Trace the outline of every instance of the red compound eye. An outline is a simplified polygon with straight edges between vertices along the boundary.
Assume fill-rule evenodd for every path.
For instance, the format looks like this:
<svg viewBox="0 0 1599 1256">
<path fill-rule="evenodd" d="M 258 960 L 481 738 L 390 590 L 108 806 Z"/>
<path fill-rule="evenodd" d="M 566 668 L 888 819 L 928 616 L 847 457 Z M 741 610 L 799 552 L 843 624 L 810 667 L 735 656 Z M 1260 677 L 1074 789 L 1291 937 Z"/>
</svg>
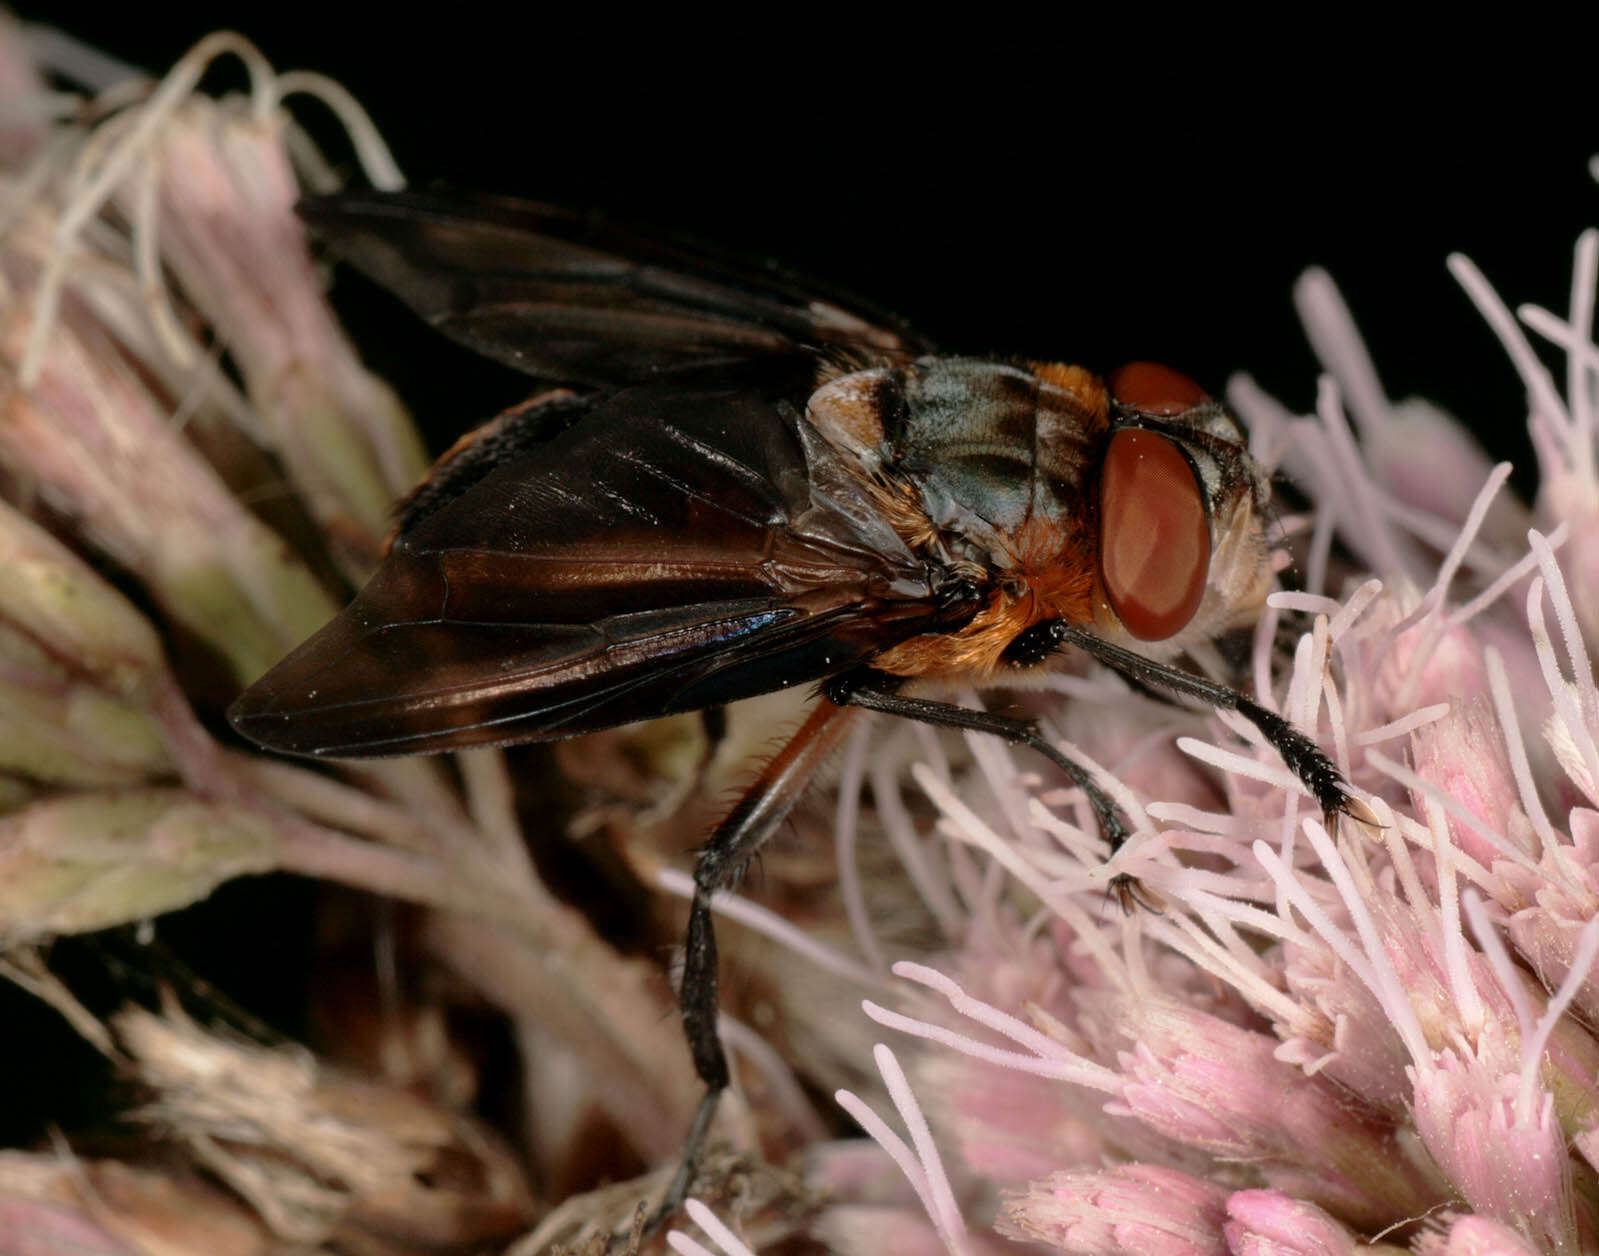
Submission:
<svg viewBox="0 0 1599 1256">
<path fill-rule="evenodd" d="M 1179 414 L 1208 399 L 1208 394 L 1194 381 L 1180 372 L 1157 363 L 1136 362 L 1125 365 L 1111 374 L 1106 383 L 1112 396 L 1120 404 L 1146 414 L 1165 416 Z"/>
<path fill-rule="evenodd" d="M 1202 491 L 1192 468 L 1173 442 L 1156 432 L 1130 428 L 1118 431 L 1111 437 L 1100 479 L 1100 567 L 1102 582 L 1112 608 L 1133 637 L 1150 642 L 1170 638 L 1187 625 L 1198 608 L 1205 589 L 1210 557 L 1210 535 Z"/>
</svg>

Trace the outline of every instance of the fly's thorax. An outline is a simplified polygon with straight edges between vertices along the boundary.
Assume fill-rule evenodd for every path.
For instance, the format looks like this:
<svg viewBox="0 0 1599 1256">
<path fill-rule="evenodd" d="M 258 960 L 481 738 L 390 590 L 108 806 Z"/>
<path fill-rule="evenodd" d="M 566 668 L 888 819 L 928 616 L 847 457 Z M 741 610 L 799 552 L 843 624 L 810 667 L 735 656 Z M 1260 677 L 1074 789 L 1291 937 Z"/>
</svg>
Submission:
<svg viewBox="0 0 1599 1256">
<path fill-rule="evenodd" d="M 1088 476 L 1108 419 L 1107 395 L 1096 377 L 1075 367 L 1040 370 L 978 359 L 924 358 L 905 366 L 859 371 L 830 380 L 813 394 L 806 410 L 811 423 L 829 442 L 854 459 L 864 475 L 879 483 L 885 506 L 908 544 L 938 561 L 973 564 L 1002 576 L 1076 559 L 1091 530 L 1092 493 Z"/>
</svg>

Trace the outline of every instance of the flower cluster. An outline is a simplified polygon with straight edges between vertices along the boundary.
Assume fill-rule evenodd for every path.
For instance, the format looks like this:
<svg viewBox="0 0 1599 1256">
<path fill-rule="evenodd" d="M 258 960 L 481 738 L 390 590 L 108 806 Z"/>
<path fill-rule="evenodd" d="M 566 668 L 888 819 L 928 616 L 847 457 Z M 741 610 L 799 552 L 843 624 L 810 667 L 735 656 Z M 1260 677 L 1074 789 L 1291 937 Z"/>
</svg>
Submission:
<svg viewBox="0 0 1599 1256">
<path fill-rule="evenodd" d="M 47 31 L 25 33 L 7 18 L 0 36 L 0 557 L 0 972 L 56 1008 L 115 1068 L 149 1137 L 118 1158 L 66 1160 L 54 1152 L 0 1151 L 0 1248 L 27 1250 L 253 1252 L 275 1242 L 393 1251 L 465 1249 L 523 1234 L 537 1214 L 523 1158 L 467 1112 L 475 1084 L 432 1002 L 362 995 L 334 1005 L 343 1069 L 283 1042 L 244 1042 L 190 1019 L 176 1002 L 94 1016 L 40 959 L 53 938 L 156 918 L 243 874 L 284 870 L 447 910 L 428 945 L 437 962 L 488 975 L 474 983 L 511 1014 L 589 1052 L 606 1087 L 572 1094 L 576 1114 L 610 1105 L 644 1159 L 670 1157 L 696 1097 L 686 1066 L 659 1068 L 651 1050 L 671 997 L 651 966 L 620 956 L 538 882 L 518 830 L 503 764 L 492 754 L 463 758 L 456 778 L 423 761 L 381 764 L 337 778 L 243 754 L 216 733 L 227 700 L 328 618 L 382 551 L 391 503 L 426 470 L 420 442 L 391 390 L 362 366 L 331 311 L 294 205 L 303 188 L 330 188 L 329 165 L 282 107 L 290 94 L 311 93 L 343 119 L 371 180 L 392 187 L 399 178 L 370 124 L 340 89 L 312 74 L 278 75 L 237 35 L 211 35 L 157 83 Z M 248 93 L 214 100 L 195 91 L 215 60 L 232 57 L 247 71 Z M 554 1129 L 545 1141 L 552 1160 L 577 1131 Z"/>
</svg>

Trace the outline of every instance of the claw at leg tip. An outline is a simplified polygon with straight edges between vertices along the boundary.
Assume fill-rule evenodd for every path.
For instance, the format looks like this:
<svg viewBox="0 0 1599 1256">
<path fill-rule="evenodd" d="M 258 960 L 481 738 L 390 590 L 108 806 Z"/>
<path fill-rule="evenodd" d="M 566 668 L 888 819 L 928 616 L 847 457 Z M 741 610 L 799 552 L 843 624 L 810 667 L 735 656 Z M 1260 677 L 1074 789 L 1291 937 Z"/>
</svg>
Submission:
<svg viewBox="0 0 1599 1256">
<path fill-rule="evenodd" d="M 1352 794 L 1346 794 L 1336 813 L 1372 829 L 1383 830 L 1387 828 L 1373 808 L 1363 800 Z"/>
<path fill-rule="evenodd" d="M 1129 874 L 1118 874 L 1111 878 L 1108 888 L 1109 895 L 1114 898 L 1124 914 L 1132 915 L 1137 907 L 1156 915 L 1162 914 L 1167 910 L 1168 902 L 1164 897 L 1137 877 Z"/>
</svg>

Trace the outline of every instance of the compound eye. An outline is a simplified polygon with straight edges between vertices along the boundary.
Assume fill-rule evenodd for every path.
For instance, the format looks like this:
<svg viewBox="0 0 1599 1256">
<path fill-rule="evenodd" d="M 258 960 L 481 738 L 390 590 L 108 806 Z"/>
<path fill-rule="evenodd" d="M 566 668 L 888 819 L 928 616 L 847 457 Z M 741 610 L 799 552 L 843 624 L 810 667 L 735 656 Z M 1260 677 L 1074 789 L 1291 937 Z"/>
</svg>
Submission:
<svg viewBox="0 0 1599 1256">
<path fill-rule="evenodd" d="M 1123 366 L 1112 373 L 1106 382 L 1112 397 L 1120 405 L 1142 413 L 1158 416 L 1169 416 L 1182 413 L 1208 399 L 1208 394 L 1193 380 L 1172 368 L 1149 362 L 1135 362 Z"/>
<path fill-rule="evenodd" d="M 1100 478 L 1100 573 L 1111 606 L 1131 635 L 1142 641 L 1165 640 L 1182 630 L 1196 613 L 1205 589 L 1211 550 L 1209 529 L 1202 489 L 1190 464 L 1172 441 L 1155 432 L 1130 428 L 1117 431 L 1110 440 Z"/>
</svg>

